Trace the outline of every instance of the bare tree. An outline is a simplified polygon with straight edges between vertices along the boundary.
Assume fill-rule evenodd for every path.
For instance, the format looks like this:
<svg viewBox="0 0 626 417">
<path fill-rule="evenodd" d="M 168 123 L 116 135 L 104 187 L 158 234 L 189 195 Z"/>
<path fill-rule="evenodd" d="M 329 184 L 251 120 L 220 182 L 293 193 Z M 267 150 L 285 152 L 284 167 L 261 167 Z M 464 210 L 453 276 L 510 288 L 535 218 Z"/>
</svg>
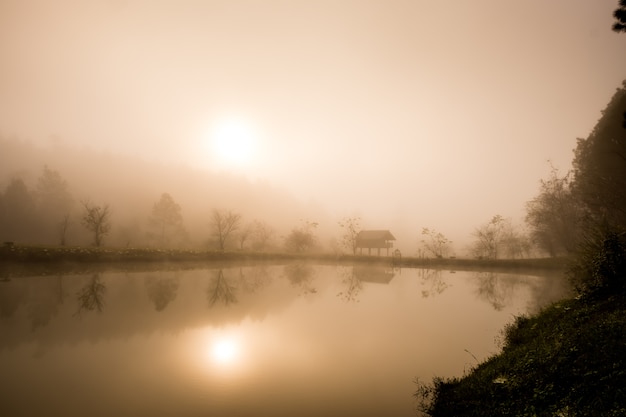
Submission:
<svg viewBox="0 0 626 417">
<path fill-rule="evenodd" d="M 70 214 L 66 213 L 61 220 L 58 225 L 58 232 L 61 246 L 65 246 L 67 242 L 67 233 L 69 228 L 71 224 L 70 218 Z"/>
<path fill-rule="evenodd" d="M 237 235 L 237 239 L 239 244 L 239 249 L 243 251 L 246 241 L 252 236 L 255 230 L 255 224 L 253 223 L 248 223 L 242 227 Z"/>
<path fill-rule="evenodd" d="M 476 229 L 474 233 L 476 240 L 473 248 L 473 252 L 476 257 L 491 259 L 497 259 L 499 254 L 500 245 L 505 234 L 506 220 L 500 215 L 495 215 L 488 223 Z"/>
<path fill-rule="evenodd" d="M 343 246 L 347 249 L 354 255 L 356 255 L 357 245 L 357 236 L 361 230 L 359 217 L 349 217 L 345 218 L 338 222 L 339 226 L 343 229 L 343 233 L 341 242 Z"/>
<path fill-rule="evenodd" d="M 437 258 L 441 258 L 445 256 L 448 252 L 450 247 L 451 241 L 441 233 L 433 229 L 426 228 L 422 228 L 421 234 L 425 237 L 421 241 L 425 252 L 430 252 L 433 256 Z"/>
<path fill-rule="evenodd" d="M 97 248 L 102 245 L 104 238 L 110 231 L 110 209 L 108 205 L 99 206 L 97 205 L 93 205 L 90 201 L 86 200 L 81 202 L 83 206 L 84 210 L 82 221 L 83 226 L 93 233 L 94 237 L 94 244 Z"/>
<path fill-rule="evenodd" d="M 530 253 L 531 247 L 529 239 L 526 233 L 514 225 L 510 218 L 505 218 L 500 215 L 495 215 L 488 223 L 476 229 L 473 234 L 476 239 L 473 245 L 472 250 L 475 257 L 489 259 L 497 259 L 504 255 L 509 258 L 514 258 L 526 256 Z"/>
<path fill-rule="evenodd" d="M 211 223 L 213 234 L 217 240 L 220 251 L 225 249 L 226 241 L 230 234 L 239 228 L 241 220 L 241 215 L 230 211 L 222 211 L 215 209 L 212 212 L 212 223 Z"/>
<path fill-rule="evenodd" d="M 264 251 L 270 245 L 275 233 L 275 231 L 269 225 L 264 222 L 258 220 L 254 222 L 254 229 L 252 238 L 253 240 L 252 245 L 254 249 Z"/>
</svg>

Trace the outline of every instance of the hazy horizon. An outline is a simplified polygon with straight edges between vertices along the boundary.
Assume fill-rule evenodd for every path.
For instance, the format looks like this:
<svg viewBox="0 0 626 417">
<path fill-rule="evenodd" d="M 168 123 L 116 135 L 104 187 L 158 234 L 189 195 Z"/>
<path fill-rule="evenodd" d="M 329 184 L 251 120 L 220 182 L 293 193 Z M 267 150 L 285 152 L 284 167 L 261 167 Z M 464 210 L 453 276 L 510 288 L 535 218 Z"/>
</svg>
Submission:
<svg viewBox="0 0 626 417">
<path fill-rule="evenodd" d="M 615 90 L 626 77 L 626 37 L 610 31 L 617 0 L 508 2 L 485 0 L 450 3 L 419 1 L 145 1 L 119 0 L 87 1 L 0 1 L 0 92 L 0 137 L 16 137 L 46 148 L 61 144 L 74 149 L 88 148 L 207 172 L 226 173 L 288 191 L 300 201 L 324 208 L 330 218 L 359 215 L 365 227 L 389 229 L 400 236 L 407 252 L 414 252 L 422 226 L 435 228 L 456 242 L 468 239 L 474 229 L 498 213 L 522 224 L 525 203 L 537 194 L 540 180 L 550 173 L 549 161 L 563 173 L 570 169 L 576 138 L 588 136 Z"/>
</svg>

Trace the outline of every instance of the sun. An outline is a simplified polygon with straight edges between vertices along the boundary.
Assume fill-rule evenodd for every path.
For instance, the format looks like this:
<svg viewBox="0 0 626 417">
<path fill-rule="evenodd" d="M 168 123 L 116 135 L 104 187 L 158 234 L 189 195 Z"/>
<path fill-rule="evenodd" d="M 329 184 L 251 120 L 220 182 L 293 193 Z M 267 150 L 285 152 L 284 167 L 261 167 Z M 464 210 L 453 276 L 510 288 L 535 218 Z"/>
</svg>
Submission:
<svg viewBox="0 0 626 417">
<path fill-rule="evenodd" d="M 211 139 L 212 149 L 216 158 L 218 163 L 224 167 L 230 168 L 239 167 L 244 167 L 250 164 L 253 158 L 256 144 L 256 138 L 253 129 L 243 121 L 235 118 L 224 120 L 218 124 L 212 132 Z"/>
<path fill-rule="evenodd" d="M 235 340 L 227 338 L 217 339 L 211 346 L 210 354 L 212 361 L 216 364 L 224 366 L 230 365 L 237 362 L 239 355 L 239 345 Z"/>
</svg>

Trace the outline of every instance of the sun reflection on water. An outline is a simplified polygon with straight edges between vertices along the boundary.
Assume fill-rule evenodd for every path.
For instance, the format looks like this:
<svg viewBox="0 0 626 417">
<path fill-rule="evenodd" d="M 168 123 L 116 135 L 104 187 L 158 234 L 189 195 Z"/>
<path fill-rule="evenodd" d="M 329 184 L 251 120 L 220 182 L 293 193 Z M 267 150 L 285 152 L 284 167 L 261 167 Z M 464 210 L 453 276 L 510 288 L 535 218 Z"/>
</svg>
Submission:
<svg viewBox="0 0 626 417">
<path fill-rule="evenodd" d="M 240 344 L 234 338 L 228 337 L 221 337 L 213 341 L 210 346 L 209 349 L 210 360 L 215 364 L 219 366 L 234 366 L 240 358 L 241 350 Z"/>
<path fill-rule="evenodd" d="M 187 344 L 187 348 L 190 355 L 188 357 L 191 361 L 190 365 L 197 370 L 208 375 L 217 376 L 224 378 L 240 377 L 249 372 L 248 351 L 246 340 L 243 333 L 233 329 L 226 329 L 205 328 L 190 332 Z"/>
</svg>

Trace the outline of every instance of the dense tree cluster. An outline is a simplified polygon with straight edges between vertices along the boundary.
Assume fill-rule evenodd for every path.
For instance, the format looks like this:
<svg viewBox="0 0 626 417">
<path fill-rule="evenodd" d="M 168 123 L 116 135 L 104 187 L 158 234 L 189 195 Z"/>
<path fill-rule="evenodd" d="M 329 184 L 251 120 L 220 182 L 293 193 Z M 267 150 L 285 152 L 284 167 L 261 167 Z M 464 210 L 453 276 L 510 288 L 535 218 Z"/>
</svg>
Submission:
<svg viewBox="0 0 626 417">
<path fill-rule="evenodd" d="M 551 256 L 569 255 L 575 250 L 579 232 L 579 225 L 582 219 L 582 207 L 572 189 L 572 172 L 560 177 L 557 168 L 553 167 L 549 178 L 541 181 L 540 192 L 535 198 L 528 202 L 526 208 L 527 212 L 526 221 L 531 229 L 531 236 L 535 246 Z"/>
<path fill-rule="evenodd" d="M 622 229 L 626 229 L 626 129 L 624 125 L 624 114 L 626 114 L 626 80 L 615 93 L 607 106 L 602 112 L 602 116 L 589 136 L 585 139 L 578 140 L 573 163 L 574 169 L 574 191 L 585 208 L 590 220 L 597 222 L 605 222 Z"/>
<path fill-rule="evenodd" d="M 528 256 L 530 251 L 530 244 L 525 234 L 519 231 L 514 225 L 511 219 L 505 218 L 500 215 L 495 215 L 486 223 L 475 229 L 474 233 L 475 241 L 472 250 L 473 255 L 478 258 L 485 259 L 516 258 Z"/>
<path fill-rule="evenodd" d="M 74 201 L 67 184 L 58 172 L 46 166 L 37 181 L 35 190 L 30 190 L 22 178 L 16 176 L 10 180 L 3 193 L 0 193 L 0 238 L 4 241 L 27 242 L 36 242 L 50 244 L 65 244 L 70 222 L 70 214 L 74 205 Z"/>
</svg>

